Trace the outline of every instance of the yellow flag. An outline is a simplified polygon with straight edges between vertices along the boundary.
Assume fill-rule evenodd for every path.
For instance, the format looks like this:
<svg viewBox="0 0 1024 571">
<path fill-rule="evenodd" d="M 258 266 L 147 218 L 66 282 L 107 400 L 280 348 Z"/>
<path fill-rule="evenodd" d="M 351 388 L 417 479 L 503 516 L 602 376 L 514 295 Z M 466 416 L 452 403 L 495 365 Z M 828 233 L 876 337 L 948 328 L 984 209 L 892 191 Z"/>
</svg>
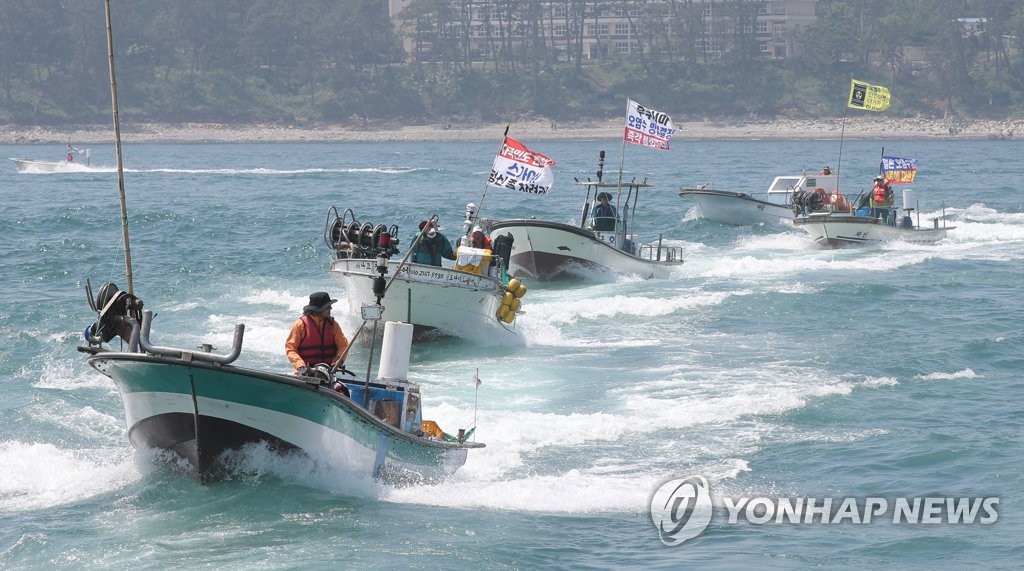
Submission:
<svg viewBox="0 0 1024 571">
<path fill-rule="evenodd" d="M 854 108 L 875 111 L 882 111 L 888 108 L 890 104 L 890 93 L 888 89 L 883 87 L 870 84 L 862 81 L 852 80 L 851 85 L 848 106 Z"/>
</svg>

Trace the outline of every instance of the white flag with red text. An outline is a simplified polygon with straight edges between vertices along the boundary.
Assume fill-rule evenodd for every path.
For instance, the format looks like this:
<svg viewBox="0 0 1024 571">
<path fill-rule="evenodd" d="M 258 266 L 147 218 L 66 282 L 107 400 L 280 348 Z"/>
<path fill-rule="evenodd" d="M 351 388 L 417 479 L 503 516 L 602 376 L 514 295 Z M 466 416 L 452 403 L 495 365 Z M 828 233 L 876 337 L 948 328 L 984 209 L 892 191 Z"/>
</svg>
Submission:
<svg viewBox="0 0 1024 571">
<path fill-rule="evenodd" d="M 556 162 L 545 155 L 531 150 L 524 146 L 521 142 L 506 136 L 503 144 L 493 163 L 492 170 L 488 181 L 488 185 L 530 194 L 544 195 L 549 192 L 553 182 L 553 174 L 552 167 Z"/>
<path fill-rule="evenodd" d="M 669 150 L 669 143 L 675 131 L 675 127 L 668 114 L 645 107 L 634 101 L 628 99 L 624 141 L 661 150 Z"/>
</svg>

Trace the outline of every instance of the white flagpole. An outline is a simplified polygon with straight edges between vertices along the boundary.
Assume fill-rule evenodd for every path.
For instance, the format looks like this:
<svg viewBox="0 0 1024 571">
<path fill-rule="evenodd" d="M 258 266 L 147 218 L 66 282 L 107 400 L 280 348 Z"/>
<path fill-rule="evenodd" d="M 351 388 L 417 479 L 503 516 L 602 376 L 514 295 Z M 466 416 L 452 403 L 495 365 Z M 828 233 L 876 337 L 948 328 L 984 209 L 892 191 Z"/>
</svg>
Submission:
<svg viewBox="0 0 1024 571">
<path fill-rule="evenodd" d="M 624 240 L 624 236 L 620 236 L 620 232 L 624 232 L 624 225 L 618 222 L 625 219 L 620 212 L 621 206 L 621 193 L 624 163 L 624 153 L 626 146 L 626 133 L 627 125 L 624 125 L 624 131 L 622 139 L 622 144 L 620 154 L 620 165 L 618 175 L 616 199 L 616 216 L 618 219 L 616 222 L 616 231 L 615 238 L 620 247 L 625 244 Z M 628 98 L 627 103 L 627 124 L 631 110 L 630 101 Z"/>
</svg>

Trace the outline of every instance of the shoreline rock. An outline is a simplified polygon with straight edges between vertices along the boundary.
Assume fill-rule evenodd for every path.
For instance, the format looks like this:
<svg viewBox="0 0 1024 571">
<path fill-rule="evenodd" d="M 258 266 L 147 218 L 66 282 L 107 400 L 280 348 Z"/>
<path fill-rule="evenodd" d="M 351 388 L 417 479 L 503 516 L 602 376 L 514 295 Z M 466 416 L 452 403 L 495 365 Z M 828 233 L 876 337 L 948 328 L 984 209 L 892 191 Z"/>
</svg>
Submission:
<svg viewBox="0 0 1024 571">
<path fill-rule="evenodd" d="M 872 139 L 1011 139 L 1024 135 L 1024 119 L 993 121 L 959 121 L 911 118 L 881 118 L 872 116 L 841 119 L 799 120 L 786 119 L 755 121 L 731 120 L 677 121 L 675 140 L 727 140 Z M 465 127 L 438 124 L 428 125 L 384 125 L 379 128 L 339 125 L 300 127 L 261 124 L 235 125 L 207 123 L 168 124 L 121 124 L 121 140 L 126 143 L 157 143 L 360 142 L 497 141 L 507 124 L 482 124 Z M 559 124 L 549 121 L 510 123 L 509 135 L 525 142 L 561 140 L 616 139 L 622 136 L 623 120 L 612 120 Z M 113 126 L 96 125 L 77 126 L 61 131 L 46 127 L 0 125 L 0 144 L 50 144 L 71 142 L 78 145 L 113 143 Z"/>
</svg>

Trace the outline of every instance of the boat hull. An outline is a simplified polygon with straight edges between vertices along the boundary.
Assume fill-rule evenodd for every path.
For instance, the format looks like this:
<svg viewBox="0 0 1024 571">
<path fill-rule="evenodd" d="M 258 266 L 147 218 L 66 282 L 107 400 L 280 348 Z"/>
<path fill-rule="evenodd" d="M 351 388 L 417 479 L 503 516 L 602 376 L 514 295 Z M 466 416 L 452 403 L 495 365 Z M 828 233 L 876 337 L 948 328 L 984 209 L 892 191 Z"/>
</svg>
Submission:
<svg viewBox="0 0 1024 571">
<path fill-rule="evenodd" d="M 92 169 L 88 164 L 74 162 L 58 161 L 47 161 L 27 159 L 9 158 L 15 163 L 17 172 L 30 173 L 48 173 L 71 172 L 84 172 Z"/>
<path fill-rule="evenodd" d="M 743 226 L 762 224 L 766 225 L 779 224 L 791 224 L 794 218 L 794 213 L 788 205 L 759 199 L 746 193 L 701 189 L 686 189 L 679 192 L 681 197 L 689 197 L 695 201 L 701 218 L 721 224 Z"/>
<path fill-rule="evenodd" d="M 542 281 L 566 279 L 586 279 L 613 280 L 616 275 L 637 275 L 643 278 L 666 278 L 684 262 L 680 259 L 666 260 L 648 259 L 632 255 L 598 239 L 594 232 L 566 224 L 532 220 L 507 220 L 494 223 L 491 227 L 491 239 L 495 240 L 499 235 L 512 235 L 513 242 L 508 271 L 518 278 Z"/>
<path fill-rule="evenodd" d="M 112 379 L 119 391 L 124 407 L 129 440 L 136 448 L 172 450 L 186 460 L 193 475 L 203 481 L 217 479 L 224 467 L 218 460 L 227 451 L 262 442 L 279 451 L 301 451 L 317 461 L 352 473 L 398 481 L 435 481 L 451 475 L 466 462 L 467 450 L 483 444 L 434 441 L 403 432 L 375 417 L 347 397 L 325 387 L 309 384 L 294 376 L 262 372 L 243 368 L 141 354 L 110 352 L 91 356 L 88 364 Z"/>
<path fill-rule="evenodd" d="M 505 344 L 523 342 L 522 334 L 515 326 L 515 319 L 509 325 L 496 316 L 506 289 L 497 278 L 448 268 L 406 263 L 389 288 L 383 301 L 385 321 L 401 321 L 414 324 L 420 328 L 436 329 L 446 334 L 488 344 Z M 345 290 L 352 312 L 358 314 L 363 304 L 374 304 L 376 300 L 373 290 L 373 278 L 377 276 L 375 259 L 345 258 L 332 261 L 329 272 Z M 401 262 L 388 260 L 388 279 L 395 274 Z"/>
<path fill-rule="evenodd" d="M 822 213 L 794 219 L 794 226 L 807 231 L 818 245 L 831 248 L 853 245 L 882 243 L 897 240 L 916 243 L 933 243 L 945 238 L 950 227 L 925 228 L 892 226 L 877 218 L 863 216 Z"/>
</svg>

